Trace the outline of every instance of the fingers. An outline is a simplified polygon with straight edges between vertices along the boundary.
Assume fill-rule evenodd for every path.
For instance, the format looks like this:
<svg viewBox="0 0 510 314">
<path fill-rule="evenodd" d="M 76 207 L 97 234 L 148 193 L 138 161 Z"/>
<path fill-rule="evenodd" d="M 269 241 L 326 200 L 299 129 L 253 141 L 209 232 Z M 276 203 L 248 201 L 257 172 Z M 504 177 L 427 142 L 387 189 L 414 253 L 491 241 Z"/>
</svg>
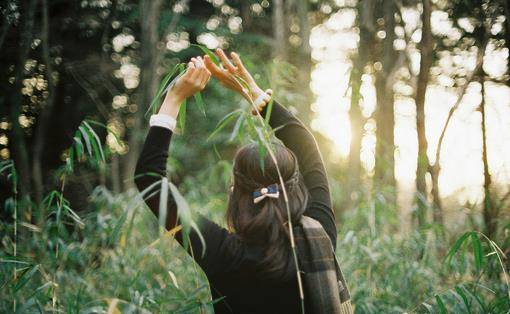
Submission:
<svg viewBox="0 0 510 314">
<path fill-rule="evenodd" d="M 216 76 L 222 73 L 222 69 L 219 68 L 211 59 L 207 54 L 205 57 L 204 55 L 204 62 L 206 67 L 212 74 Z"/>
<path fill-rule="evenodd" d="M 194 64 L 194 68 L 196 69 L 191 75 L 189 78 L 192 82 L 196 81 L 200 74 L 200 70 L 201 66 L 200 61 L 196 58 L 191 58 L 191 62 Z"/>
<path fill-rule="evenodd" d="M 209 70 L 206 67 L 204 61 L 201 57 L 195 57 L 197 58 L 192 58 L 191 61 L 193 64 L 195 69 L 193 73 L 191 74 L 189 78 L 189 82 L 198 87 L 201 89 L 203 88 L 209 79 L 211 74 Z"/>
<path fill-rule="evenodd" d="M 234 52 L 231 52 L 231 56 L 236 66 L 241 70 L 245 72 L 247 72 L 247 71 L 238 54 Z"/>
<path fill-rule="evenodd" d="M 187 65 L 187 69 L 184 75 L 183 74 L 183 78 L 188 79 L 192 76 L 195 71 L 195 65 L 191 60 Z"/>
<path fill-rule="evenodd" d="M 211 73 L 207 68 L 204 61 L 201 57 L 198 57 L 199 60 L 201 64 L 201 66 L 200 70 L 201 70 L 199 78 L 201 88 L 204 88 L 208 81 L 209 81 L 211 74 Z"/>
<path fill-rule="evenodd" d="M 232 73 L 236 71 L 236 69 L 229 59 L 228 58 L 225 53 L 221 48 L 218 48 L 217 50 L 216 48 L 216 52 L 220 58 L 223 64 L 224 64 L 228 71 Z"/>
<path fill-rule="evenodd" d="M 210 79 L 211 75 L 209 71 L 206 72 L 205 71 L 201 79 L 201 87 L 202 89 L 206 86 Z"/>
</svg>

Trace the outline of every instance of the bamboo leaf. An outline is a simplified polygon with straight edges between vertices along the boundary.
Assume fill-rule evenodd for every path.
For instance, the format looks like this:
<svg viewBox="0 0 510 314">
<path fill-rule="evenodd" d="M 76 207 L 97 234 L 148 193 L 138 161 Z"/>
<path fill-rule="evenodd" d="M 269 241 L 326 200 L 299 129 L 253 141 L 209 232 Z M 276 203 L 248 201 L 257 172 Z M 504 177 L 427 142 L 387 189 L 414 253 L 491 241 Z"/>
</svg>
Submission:
<svg viewBox="0 0 510 314">
<path fill-rule="evenodd" d="M 209 136 L 207 140 L 208 141 L 209 141 L 214 137 L 232 121 L 235 119 L 236 115 L 239 115 L 243 113 L 242 109 L 238 109 L 236 110 L 231 112 L 222 118 L 218 123 L 213 131 Z"/>
<path fill-rule="evenodd" d="M 475 293 L 469 289 L 465 286 L 462 286 L 462 289 L 473 299 L 477 302 L 480 307 L 481 311 L 481 313 L 487 313 L 487 307 L 484 301 L 480 298 L 479 294 Z"/>
<path fill-rule="evenodd" d="M 182 132 L 184 132 L 186 119 L 186 110 L 187 102 L 188 101 L 184 100 L 180 107 L 178 115 L 179 128 L 180 128 Z"/>
<path fill-rule="evenodd" d="M 14 292 L 16 292 L 20 290 L 32 277 L 38 270 L 40 266 L 40 264 L 38 264 L 27 268 L 22 271 L 21 275 L 17 278 L 16 283 L 14 287 Z"/>
<path fill-rule="evenodd" d="M 105 162 L 105 156 L 103 151 L 101 142 L 98 135 L 96 133 L 93 129 L 86 121 L 81 122 L 89 129 L 90 135 L 91 133 L 95 140 L 96 141 L 93 141 L 94 148 L 99 151 L 100 157 L 102 162 Z M 97 156 L 97 151 L 96 154 Z"/>
<path fill-rule="evenodd" d="M 465 306 L 468 313 L 471 313 L 471 308 L 470 303 L 467 297 L 462 289 L 458 286 L 455 287 L 455 292 L 460 296 Z"/>
<path fill-rule="evenodd" d="M 198 236 L 201 242 L 202 246 L 202 255 L 205 254 L 205 241 L 198 227 L 192 218 L 192 214 L 189 206 L 187 202 L 177 188 L 172 182 L 168 182 L 173 197 L 178 209 L 178 213 L 179 221 L 182 226 L 182 233 L 183 246 L 187 251 L 189 243 L 189 236 L 191 228 L 193 228 Z"/>
<path fill-rule="evenodd" d="M 191 46 L 193 46 L 197 47 L 210 57 L 212 61 L 215 65 L 220 66 L 220 62 L 218 58 L 211 50 L 204 46 L 197 44 L 191 44 Z"/>
<path fill-rule="evenodd" d="M 167 209 L 168 205 L 168 179 L 167 177 L 163 177 L 161 181 L 160 197 L 159 204 L 159 224 L 164 230 L 166 226 Z"/>
<path fill-rule="evenodd" d="M 232 142 L 239 134 L 241 128 L 244 123 L 245 117 L 243 114 L 239 115 L 238 119 L 237 119 L 232 132 L 229 139 L 229 142 Z"/>
<path fill-rule="evenodd" d="M 445 305 L 440 296 L 441 295 L 436 295 L 435 297 L 437 305 L 438 305 L 440 312 L 440 314 L 447 314 L 448 312 Z"/>
<path fill-rule="evenodd" d="M 176 64 L 168 74 L 166 74 L 160 82 L 160 84 L 152 101 L 149 106 L 148 110 L 146 111 L 145 115 L 148 115 L 149 111 L 155 113 L 158 102 L 161 97 L 166 89 L 164 88 L 171 85 L 169 83 L 172 77 L 179 68 L 180 64 Z"/>
<path fill-rule="evenodd" d="M 128 212 L 128 210 L 124 210 L 122 214 L 119 218 L 113 229 L 112 233 L 109 238 L 109 245 L 113 245 L 118 242 L 120 232 L 127 218 Z"/>
<path fill-rule="evenodd" d="M 471 232 L 466 232 L 459 238 L 457 240 L 447 254 L 445 258 L 445 262 L 450 264 L 453 257 L 458 251 L 466 239 L 470 236 Z"/>
<path fill-rule="evenodd" d="M 471 233 L 471 237 L 473 249 L 473 253 L 475 258 L 475 263 L 476 269 L 479 273 L 480 272 L 482 268 L 483 258 L 483 251 L 482 247 L 481 242 L 476 232 L 472 232 L 474 233 Z"/>
<path fill-rule="evenodd" d="M 78 214 L 71 209 L 68 205 L 64 205 L 63 207 L 64 207 L 66 215 L 76 222 L 78 224 L 83 227 L 84 225 L 83 221 L 82 220 Z"/>
<path fill-rule="evenodd" d="M 82 154 L 83 156 L 84 150 L 83 143 L 79 137 L 80 136 L 74 136 L 73 139 L 75 143 L 74 147 L 76 151 L 77 157 L 77 158 L 81 158 Z"/>
<path fill-rule="evenodd" d="M 272 96 L 267 106 L 265 118 L 265 126 L 269 128 L 269 123 L 272 112 L 273 106 L 273 98 Z"/>
<path fill-rule="evenodd" d="M 206 116 L 205 105 L 204 101 L 200 92 L 198 92 L 194 94 L 194 98 L 197 105 L 204 116 Z"/>
<path fill-rule="evenodd" d="M 80 125 L 78 128 L 81 133 L 82 137 L 85 141 L 87 150 L 87 152 L 92 158 L 92 147 L 87 130 L 82 126 Z"/>
</svg>

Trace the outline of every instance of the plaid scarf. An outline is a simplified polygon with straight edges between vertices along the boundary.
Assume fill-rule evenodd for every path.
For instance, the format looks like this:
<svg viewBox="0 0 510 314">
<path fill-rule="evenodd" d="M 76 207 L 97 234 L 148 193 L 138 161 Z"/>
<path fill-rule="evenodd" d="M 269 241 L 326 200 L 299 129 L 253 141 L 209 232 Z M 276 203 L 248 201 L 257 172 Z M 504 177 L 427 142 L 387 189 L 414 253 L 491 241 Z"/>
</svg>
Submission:
<svg viewBox="0 0 510 314">
<path fill-rule="evenodd" d="M 354 313 L 345 279 L 341 270 L 329 237 L 319 222 L 307 216 L 302 216 L 301 221 L 302 228 L 294 228 L 299 264 L 304 286 L 306 309 L 307 313 L 349 314 Z"/>
</svg>

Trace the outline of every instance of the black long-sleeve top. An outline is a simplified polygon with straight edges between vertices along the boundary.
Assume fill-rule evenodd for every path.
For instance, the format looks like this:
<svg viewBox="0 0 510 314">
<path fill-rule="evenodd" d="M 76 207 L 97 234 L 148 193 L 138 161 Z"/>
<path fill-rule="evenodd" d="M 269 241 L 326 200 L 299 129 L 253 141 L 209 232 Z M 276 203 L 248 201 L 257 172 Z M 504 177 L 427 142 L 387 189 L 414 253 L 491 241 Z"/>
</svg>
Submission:
<svg viewBox="0 0 510 314">
<path fill-rule="evenodd" d="M 205 254 L 202 255 L 202 243 L 196 232 L 191 231 L 190 240 L 194 258 L 201 267 L 209 279 L 213 299 L 224 298 L 214 305 L 216 313 L 300 313 L 300 307 L 297 280 L 294 276 L 285 276 L 280 280 L 274 278 L 270 280 L 261 276 L 255 271 L 257 264 L 263 260 L 264 248 L 246 244 L 236 234 L 231 233 L 204 217 L 199 215 L 197 223 L 205 241 Z M 325 169 L 317 144 L 313 136 L 299 120 L 286 109 L 275 101 L 269 123 L 273 129 L 280 127 L 274 134 L 297 156 L 300 169 L 310 196 L 304 215 L 310 216 L 320 222 L 331 239 L 333 246 L 336 247 L 336 230 L 334 214 L 332 210 L 329 187 Z M 159 216 L 159 184 L 154 184 L 166 175 L 166 164 L 172 133 L 169 129 L 155 126 L 150 128 L 136 168 L 135 181 L 140 192 L 146 190 L 146 195 L 152 195 L 145 201 L 155 215 Z M 170 230 L 177 224 L 177 205 L 169 192 L 167 209 L 166 228 Z M 181 236 L 177 234 L 177 240 L 182 243 Z M 153 191 L 147 191 L 152 184 Z"/>
</svg>

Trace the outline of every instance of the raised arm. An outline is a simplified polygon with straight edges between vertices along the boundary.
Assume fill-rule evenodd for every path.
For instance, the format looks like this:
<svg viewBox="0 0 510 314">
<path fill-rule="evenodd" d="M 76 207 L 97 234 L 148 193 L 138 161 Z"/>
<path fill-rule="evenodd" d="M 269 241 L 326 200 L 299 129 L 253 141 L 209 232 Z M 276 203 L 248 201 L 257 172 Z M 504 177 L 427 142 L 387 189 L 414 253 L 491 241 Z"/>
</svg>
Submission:
<svg viewBox="0 0 510 314">
<path fill-rule="evenodd" d="M 204 88 L 210 77 L 210 73 L 205 67 L 201 58 L 194 58 L 188 64 L 188 68 L 182 77 L 178 79 L 175 84 L 166 95 L 163 103 L 157 115 L 151 117 L 151 127 L 148 134 L 135 170 L 135 182 L 138 188 L 145 197 L 145 201 L 153 213 L 159 217 L 159 204 L 161 184 L 157 184 L 166 176 L 166 164 L 168 156 L 168 151 L 172 135 L 181 103 L 186 99 Z M 169 195 L 167 209 L 165 227 L 170 230 L 176 226 L 177 222 L 177 207 L 171 195 Z"/>
<path fill-rule="evenodd" d="M 144 197 L 146 204 L 158 218 L 161 192 L 161 180 L 167 176 L 166 167 L 169 148 L 180 104 L 183 100 L 204 88 L 210 76 L 209 72 L 205 68 L 201 58 L 193 58 L 192 62 L 188 64 L 187 72 L 181 77 L 167 94 L 158 114 L 151 117 L 151 125 L 135 170 L 135 183 Z M 218 262 L 224 255 L 224 243 L 228 236 L 228 231 L 200 215 L 197 215 L 196 220 L 197 225 L 205 240 L 205 247 L 202 246 L 202 242 L 196 230 L 191 230 L 189 235 L 191 244 L 188 251 L 207 274 L 213 274 L 221 270 L 224 263 Z M 169 192 L 167 207 L 165 227 L 169 230 L 173 229 L 178 223 L 178 209 L 172 194 Z M 176 232 L 176 239 L 182 244 L 182 232 Z M 202 255 L 203 247 L 206 253 Z"/>
<path fill-rule="evenodd" d="M 336 246 L 336 238 L 337 234 L 334 213 L 332 209 L 329 186 L 326 172 L 322 158 L 317 144 L 312 134 L 304 125 L 301 121 L 280 104 L 276 101 L 273 101 L 271 114 L 269 123 L 272 128 L 277 130 L 275 134 L 297 157 L 299 166 L 309 193 L 310 197 L 307 208 L 304 214 L 319 221 L 322 225 L 332 241 L 333 245 Z M 266 107 L 261 112 L 264 117 L 266 113 Z"/>
</svg>

